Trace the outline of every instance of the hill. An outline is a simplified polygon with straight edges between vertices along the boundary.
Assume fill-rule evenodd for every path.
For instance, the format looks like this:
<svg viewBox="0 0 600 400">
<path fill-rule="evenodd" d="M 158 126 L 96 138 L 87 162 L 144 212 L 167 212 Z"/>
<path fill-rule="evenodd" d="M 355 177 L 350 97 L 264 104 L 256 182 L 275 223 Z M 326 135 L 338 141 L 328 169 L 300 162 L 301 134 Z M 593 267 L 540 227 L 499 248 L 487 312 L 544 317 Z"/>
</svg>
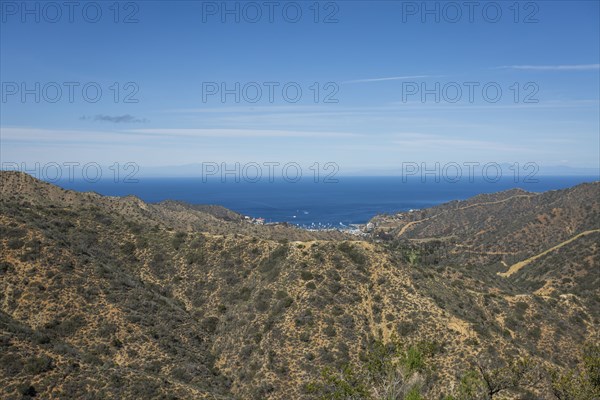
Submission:
<svg viewBox="0 0 600 400">
<path fill-rule="evenodd" d="M 586 184 L 565 190 L 538 194 L 514 191 L 485 195 L 416 212 L 374 218 L 372 235 L 358 238 L 338 232 L 311 232 L 284 225 L 264 226 L 249 223 L 235 213 L 218 207 L 192 206 L 177 202 L 147 204 L 134 197 L 118 198 L 68 191 L 19 173 L 1 171 L 0 208 L 0 347 L 0 398 L 225 398 L 229 399 L 348 398 L 511 398 L 554 398 L 562 392 L 586 400 L 598 395 L 598 305 L 600 300 L 598 246 L 600 183 Z M 491 391 L 489 382 L 500 385 L 498 392 Z"/>
</svg>

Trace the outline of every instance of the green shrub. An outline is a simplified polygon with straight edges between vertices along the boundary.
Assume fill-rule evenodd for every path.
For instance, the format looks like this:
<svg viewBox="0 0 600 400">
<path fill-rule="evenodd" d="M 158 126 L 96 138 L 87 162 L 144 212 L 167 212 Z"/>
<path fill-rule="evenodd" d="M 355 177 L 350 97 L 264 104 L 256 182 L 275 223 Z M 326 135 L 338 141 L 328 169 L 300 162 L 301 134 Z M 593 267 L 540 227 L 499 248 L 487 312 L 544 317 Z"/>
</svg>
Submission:
<svg viewBox="0 0 600 400">
<path fill-rule="evenodd" d="M 415 387 L 411 389 L 404 398 L 404 400 L 422 400 L 425 399 L 421 396 L 420 391 L 417 387 Z"/>
<path fill-rule="evenodd" d="M 0 261 L 0 275 L 3 274 L 14 272 L 14 266 L 10 263 L 6 261 L 2 261 L 1 263 Z"/>
<path fill-rule="evenodd" d="M 397 326 L 397 331 L 400 336 L 408 336 L 408 335 L 416 330 L 416 325 L 413 323 L 409 321 L 400 321 Z"/>
<path fill-rule="evenodd" d="M 178 250 L 185 241 L 187 237 L 187 233 L 183 232 L 177 232 L 173 238 L 172 240 L 172 244 L 175 249 Z"/>
<path fill-rule="evenodd" d="M 216 317 L 207 317 L 209 318 L 205 318 L 202 324 L 203 328 L 209 333 L 213 333 L 216 331 L 219 321 L 220 320 Z"/>
<path fill-rule="evenodd" d="M 8 248 L 14 250 L 22 248 L 24 245 L 24 241 L 19 238 L 13 238 L 8 241 Z"/>
<path fill-rule="evenodd" d="M 362 380 L 360 373 L 355 372 L 351 366 L 346 366 L 339 372 L 333 371 L 329 368 L 325 368 L 322 372 L 322 380 L 318 383 L 308 383 L 305 387 L 306 394 L 314 395 L 319 399 L 325 400 L 360 399 L 369 398 L 369 393 Z"/>
<path fill-rule="evenodd" d="M 416 346 L 410 346 L 407 351 L 403 354 L 401 358 L 401 362 L 404 367 L 409 374 L 415 372 L 422 371 L 425 367 L 424 355 L 422 351 Z"/>
<path fill-rule="evenodd" d="M 462 376 L 458 386 L 458 399 L 464 400 L 475 399 L 482 393 L 480 393 L 481 381 L 479 375 L 475 370 L 469 370 Z"/>
<path fill-rule="evenodd" d="M 300 274 L 302 280 L 307 281 L 312 280 L 314 279 L 314 275 L 309 271 L 301 271 Z"/>
<path fill-rule="evenodd" d="M 270 302 L 273 294 L 271 290 L 267 289 L 262 289 L 257 295 L 254 302 L 255 308 L 256 310 L 260 312 L 264 312 L 268 310 L 270 306 Z"/>
<path fill-rule="evenodd" d="M 366 264 L 367 259 L 365 255 L 353 246 L 346 242 L 344 242 L 338 245 L 338 249 L 348 257 L 351 261 L 357 265 L 362 266 Z"/>
<path fill-rule="evenodd" d="M 336 331 L 334 326 L 330 325 L 329 325 L 325 327 L 323 331 L 327 336 L 331 337 L 335 337 L 336 335 Z"/>
<path fill-rule="evenodd" d="M 36 375 L 50 370 L 54 368 L 53 362 L 52 358 L 45 355 L 38 357 L 33 357 L 26 361 L 23 369 L 27 374 Z"/>
</svg>

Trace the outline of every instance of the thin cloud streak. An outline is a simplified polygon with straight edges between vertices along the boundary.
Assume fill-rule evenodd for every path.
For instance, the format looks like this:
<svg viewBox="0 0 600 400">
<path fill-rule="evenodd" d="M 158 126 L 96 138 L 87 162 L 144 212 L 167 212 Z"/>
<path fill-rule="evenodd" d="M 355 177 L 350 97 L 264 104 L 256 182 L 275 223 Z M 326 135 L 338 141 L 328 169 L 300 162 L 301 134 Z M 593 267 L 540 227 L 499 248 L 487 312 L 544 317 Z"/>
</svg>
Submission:
<svg viewBox="0 0 600 400">
<path fill-rule="evenodd" d="M 249 106 L 227 107 L 216 107 L 194 108 L 174 109 L 164 110 L 161 112 L 170 113 L 244 113 L 278 112 L 307 111 L 315 111 L 327 109 L 331 109 L 330 105 L 322 106 L 284 105 L 285 106 L 263 105 L 257 106 Z"/>
<path fill-rule="evenodd" d="M 397 140 L 393 141 L 394 144 L 402 146 L 405 149 L 446 149 L 453 148 L 463 150 L 494 151 L 500 151 L 512 153 L 518 152 L 523 153 L 535 153 L 540 151 L 528 146 L 526 147 L 508 145 L 501 143 L 488 141 L 472 140 L 459 139 L 425 138 L 420 139 L 416 138 L 415 139 L 405 140 Z"/>
<path fill-rule="evenodd" d="M 405 80 L 414 79 L 431 78 L 442 77 L 442 75 L 413 75 L 411 76 L 400 76 L 390 77 L 374 78 L 362 79 L 345 81 L 341 82 L 344 84 L 351 83 L 358 83 L 379 82 L 386 81 Z"/>
<path fill-rule="evenodd" d="M 577 65 L 521 65 L 501 66 L 497 68 L 502 69 L 527 70 L 548 71 L 577 71 L 596 70 L 600 70 L 600 64 L 579 64 Z"/>
<path fill-rule="evenodd" d="M 578 99 L 573 100 L 541 101 L 537 103 L 513 103 L 505 104 L 478 102 L 480 103 L 437 103 L 414 101 L 407 102 L 397 101 L 377 106 L 354 106 L 350 107 L 344 106 L 337 107 L 299 106 L 273 106 L 251 107 L 232 107 L 197 109 L 189 109 L 169 110 L 165 112 L 198 114 L 228 114 L 227 119 L 232 115 L 242 115 L 246 114 L 250 117 L 271 116 L 279 116 L 284 119 L 295 115 L 307 118 L 318 117 L 344 117 L 360 115 L 378 114 L 388 112 L 396 112 L 404 108 L 429 110 L 450 109 L 475 110 L 487 109 L 528 108 L 533 109 L 571 107 L 597 107 L 600 101 L 596 99 Z"/>
<path fill-rule="evenodd" d="M 84 116 L 80 117 L 80 120 L 89 120 L 106 122 L 117 123 L 143 123 L 150 122 L 145 118 L 138 118 L 134 116 L 129 114 L 113 116 L 101 114 L 98 114 L 93 117 L 89 116 Z"/>
<path fill-rule="evenodd" d="M 171 128 L 155 129 L 135 129 L 115 131 L 60 130 L 23 127 L 2 127 L 2 142 L 26 142 L 30 141 L 41 142 L 71 141 L 81 143 L 93 141 L 122 142 L 128 142 L 137 143 L 141 137 L 152 139 L 170 138 L 175 137 L 192 139 L 197 138 L 265 138 L 283 137 L 288 138 L 339 138 L 360 137 L 365 136 L 358 133 L 318 131 L 286 130 L 238 129 L 175 129 Z"/>
<path fill-rule="evenodd" d="M 221 137 L 244 138 L 269 137 L 326 137 L 330 138 L 353 137 L 363 136 L 355 133 L 339 132 L 305 131 L 285 130 L 238 129 L 200 129 L 188 128 L 174 129 L 168 128 L 164 129 L 158 128 L 156 129 L 136 129 L 123 131 L 126 133 L 150 135 L 155 136 L 174 136 L 197 137 Z"/>
</svg>

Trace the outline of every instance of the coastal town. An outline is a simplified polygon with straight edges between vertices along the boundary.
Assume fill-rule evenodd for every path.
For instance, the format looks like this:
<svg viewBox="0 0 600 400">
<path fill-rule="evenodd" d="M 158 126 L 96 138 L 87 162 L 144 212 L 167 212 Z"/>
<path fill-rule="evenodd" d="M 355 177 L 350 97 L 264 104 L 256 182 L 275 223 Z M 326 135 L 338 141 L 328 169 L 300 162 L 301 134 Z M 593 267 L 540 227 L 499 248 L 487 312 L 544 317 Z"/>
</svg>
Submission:
<svg viewBox="0 0 600 400">
<path fill-rule="evenodd" d="M 317 223 L 313 222 L 309 224 L 296 224 L 288 222 L 276 222 L 266 221 L 265 218 L 246 216 L 242 217 L 246 222 L 254 225 L 287 226 L 294 225 L 308 231 L 338 231 L 347 233 L 358 236 L 366 236 L 372 233 L 380 224 L 379 220 L 375 219 L 363 224 L 351 224 L 345 225 L 340 222 L 338 226 L 330 224 Z M 389 222 L 391 221 L 395 222 L 403 220 L 406 213 L 412 213 L 418 210 L 410 209 L 405 212 L 400 212 L 390 215 L 380 215 L 379 218 L 385 217 L 385 219 L 380 222 Z"/>
</svg>

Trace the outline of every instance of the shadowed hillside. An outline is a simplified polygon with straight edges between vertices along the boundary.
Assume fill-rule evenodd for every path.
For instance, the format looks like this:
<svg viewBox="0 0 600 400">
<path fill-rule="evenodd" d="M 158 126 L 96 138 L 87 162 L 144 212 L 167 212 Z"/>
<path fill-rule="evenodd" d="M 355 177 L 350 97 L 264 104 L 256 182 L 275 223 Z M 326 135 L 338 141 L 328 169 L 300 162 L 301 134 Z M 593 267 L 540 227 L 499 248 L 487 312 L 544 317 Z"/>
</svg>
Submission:
<svg viewBox="0 0 600 400">
<path fill-rule="evenodd" d="M 0 228 L 0 355 L 0 398 L 84 398 L 363 399 L 498 399 L 502 398 L 593 399 L 600 391 L 600 362 L 597 336 L 600 305 L 598 244 L 600 183 L 585 184 L 566 190 L 535 194 L 516 190 L 478 197 L 415 212 L 374 218 L 372 235 L 359 238 L 338 232 L 311 232 L 284 225 L 264 226 L 251 224 L 235 213 L 216 206 L 192 206 L 177 202 L 147 204 L 134 197 L 119 198 L 67 191 L 19 173 L 1 171 Z"/>
</svg>

